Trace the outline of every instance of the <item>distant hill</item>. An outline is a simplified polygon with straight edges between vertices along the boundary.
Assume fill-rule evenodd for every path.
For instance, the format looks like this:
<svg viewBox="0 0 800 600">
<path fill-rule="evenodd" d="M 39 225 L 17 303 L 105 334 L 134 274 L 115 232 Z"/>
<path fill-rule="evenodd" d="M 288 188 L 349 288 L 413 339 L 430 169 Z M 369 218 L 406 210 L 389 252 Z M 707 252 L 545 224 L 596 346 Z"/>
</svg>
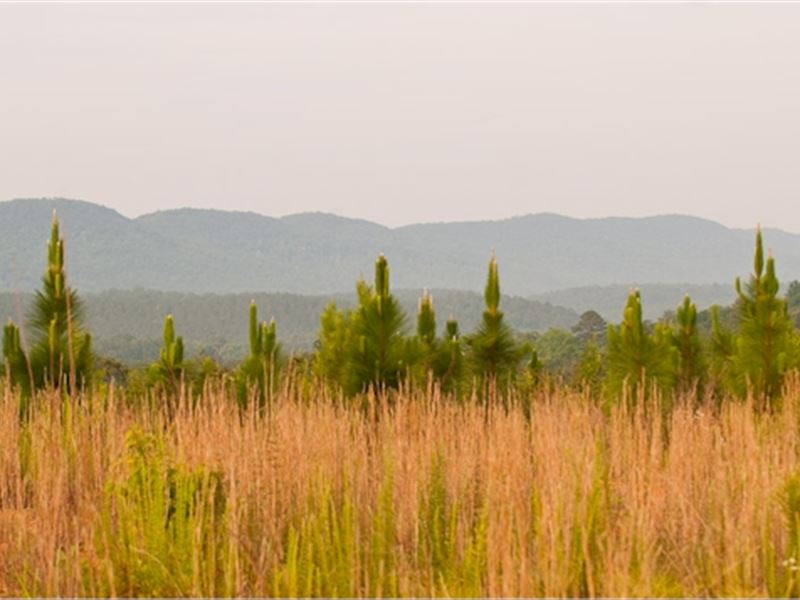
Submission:
<svg viewBox="0 0 800 600">
<path fill-rule="evenodd" d="M 592 309 L 596 311 L 610 322 L 620 322 L 626 299 L 632 288 L 639 288 L 642 299 L 644 317 L 653 320 L 658 319 L 665 311 L 675 310 L 688 293 L 700 310 L 705 309 L 714 304 L 725 306 L 732 304 L 736 298 L 736 294 L 733 283 L 700 285 L 696 284 L 641 284 L 577 287 L 532 296 L 531 299 L 567 307 L 579 313 Z"/>
<path fill-rule="evenodd" d="M 261 319 L 276 318 L 279 339 L 287 349 L 308 350 L 312 348 L 319 326 L 319 317 L 328 302 L 334 299 L 342 309 L 355 305 L 355 291 L 330 297 L 283 294 L 191 294 L 134 290 L 84 294 L 88 329 L 93 333 L 95 350 L 100 354 L 132 363 L 151 360 L 157 356 L 165 314 L 173 313 L 177 332 L 185 338 L 190 355 L 203 350 L 225 361 L 238 359 L 246 352 L 248 308 L 251 298 L 257 301 Z M 542 331 L 552 327 L 569 328 L 577 322 L 579 314 L 569 309 L 516 297 L 503 297 L 501 305 L 510 324 L 519 332 Z M 483 309 L 483 297 L 477 293 L 462 291 L 432 290 L 440 331 L 450 313 L 458 319 L 463 332 L 468 333 L 476 326 Z M 32 294 L 0 293 L 0 319 L 12 318 L 23 323 Z M 422 290 L 400 290 L 395 293 L 408 315 L 407 329 L 410 334 L 414 330 L 417 301 Z"/>
<path fill-rule="evenodd" d="M 648 284 L 731 284 L 735 276 L 746 274 L 751 263 L 753 231 L 731 229 L 707 220 L 683 216 L 640 218 L 575 219 L 549 214 L 538 214 L 497 221 L 424 224 L 391 229 L 371 222 L 315 213 L 272 218 L 256 214 L 188 209 L 159 212 L 131 220 L 108 208 L 84 202 L 56 199 L 0 201 L 0 290 L 33 290 L 38 284 L 44 261 L 44 247 L 51 211 L 57 208 L 67 240 L 69 271 L 73 285 L 84 291 L 140 288 L 199 293 L 281 292 L 316 295 L 350 291 L 360 273 L 370 279 L 375 256 L 382 251 L 389 257 L 394 289 L 436 288 L 480 291 L 483 287 L 488 256 L 493 247 L 498 255 L 503 290 L 511 295 L 526 296 L 581 286 L 627 285 L 636 281 Z M 783 281 L 800 277 L 800 236 L 775 230 L 765 230 L 765 243 L 776 252 L 779 275 Z"/>
</svg>

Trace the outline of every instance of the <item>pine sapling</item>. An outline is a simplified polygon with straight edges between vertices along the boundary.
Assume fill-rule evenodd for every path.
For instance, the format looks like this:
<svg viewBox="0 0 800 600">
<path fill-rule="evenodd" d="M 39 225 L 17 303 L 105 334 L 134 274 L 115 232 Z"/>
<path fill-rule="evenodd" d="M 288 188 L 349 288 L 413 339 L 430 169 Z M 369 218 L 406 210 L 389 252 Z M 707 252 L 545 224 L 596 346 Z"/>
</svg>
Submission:
<svg viewBox="0 0 800 600">
<path fill-rule="evenodd" d="M 741 395 L 751 390 L 761 408 L 769 406 L 780 392 L 784 374 L 797 363 L 792 342 L 793 327 L 785 299 L 778 297 L 779 283 L 776 274 L 774 257 L 770 254 L 764 261 L 762 234 L 759 227 L 757 231 L 754 258 L 754 271 L 747 286 L 742 286 L 740 279 L 736 279 L 736 289 L 738 296 L 739 326 L 732 357 L 733 386 Z"/>
<path fill-rule="evenodd" d="M 489 262 L 487 279 L 484 296 L 485 306 L 481 322 L 476 333 L 470 336 L 468 342 L 473 373 L 481 380 L 493 385 L 501 379 L 511 376 L 521 358 L 521 350 L 514 339 L 512 331 L 504 321 L 504 316 L 499 307 L 501 297 L 497 262 L 493 253 Z"/>
<path fill-rule="evenodd" d="M 436 360 L 436 370 L 442 390 L 446 392 L 457 392 L 463 372 L 463 350 L 458 322 L 451 314 L 446 323 L 444 337 L 438 349 Z"/>
<path fill-rule="evenodd" d="M 258 405 L 261 410 L 273 395 L 278 366 L 279 352 L 279 345 L 277 341 L 276 324 L 274 318 L 268 323 L 258 321 L 256 301 L 252 301 L 249 310 L 249 355 L 240 366 L 237 375 L 237 392 L 240 405 L 245 406 L 252 389 L 256 392 Z"/>
<path fill-rule="evenodd" d="M 423 382 L 430 376 L 438 377 L 437 368 L 437 355 L 439 343 L 436 337 L 436 322 L 432 296 L 425 289 L 418 302 L 417 323 L 417 334 L 414 340 L 413 350 L 409 352 L 410 363 L 415 363 L 418 368 L 420 378 Z"/>
<path fill-rule="evenodd" d="M 171 396 L 177 395 L 180 391 L 185 367 L 184 360 L 184 349 L 183 338 L 175 335 L 174 320 L 170 313 L 165 319 L 163 330 L 163 341 L 159 356 L 159 361 L 151 365 L 148 371 L 151 384 L 161 388 Z"/>
<path fill-rule="evenodd" d="M 371 388 L 379 390 L 385 388 L 397 388 L 408 364 L 404 360 L 406 353 L 406 341 L 403 335 L 405 316 L 398 302 L 390 292 L 389 283 L 389 267 L 385 257 L 382 253 L 375 262 L 375 272 L 374 287 L 371 288 L 362 281 L 357 284 L 359 305 L 352 318 L 352 331 L 353 339 L 349 346 L 346 391 L 352 394 L 361 392 Z"/>
<path fill-rule="evenodd" d="M 80 386 L 86 388 L 90 384 L 92 365 L 91 336 L 82 330 L 83 306 L 76 292 L 68 287 L 65 269 L 65 243 L 60 234 L 59 222 L 54 211 L 51 227 L 51 234 L 48 244 L 48 265 L 42 283 L 42 289 L 37 291 L 27 324 L 35 340 L 28 355 L 34 388 L 61 389 L 64 383 L 74 394 Z"/>
<path fill-rule="evenodd" d="M 636 290 L 629 295 L 624 312 L 622 323 L 618 326 L 610 325 L 608 329 L 606 391 L 610 400 L 615 401 L 621 398 L 625 391 L 629 391 L 629 398 L 634 399 L 641 395 L 648 396 L 651 388 L 654 384 L 662 393 L 671 391 L 674 384 L 676 364 L 676 351 L 672 344 L 671 333 L 665 326 L 657 323 L 651 334 L 647 329 L 643 320 L 640 292 Z"/>
<path fill-rule="evenodd" d="M 676 379 L 676 384 L 679 392 L 684 393 L 695 391 L 698 397 L 702 396 L 706 374 L 705 359 L 702 350 L 702 346 L 697 326 L 697 309 L 695 305 L 687 295 L 676 311 L 676 325 L 672 335 L 672 341 L 677 351 L 678 361 Z"/>
</svg>

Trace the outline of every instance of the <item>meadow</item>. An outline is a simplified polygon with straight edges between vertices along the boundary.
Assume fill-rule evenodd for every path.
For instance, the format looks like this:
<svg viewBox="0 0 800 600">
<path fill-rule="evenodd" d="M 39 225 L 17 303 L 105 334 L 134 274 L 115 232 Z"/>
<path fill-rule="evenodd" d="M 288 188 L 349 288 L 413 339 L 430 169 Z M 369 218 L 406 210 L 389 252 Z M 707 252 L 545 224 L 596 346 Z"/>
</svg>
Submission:
<svg viewBox="0 0 800 600">
<path fill-rule="evenodd" d="M 0 594 L 19 596 L 398 596 L 617 596 L 796 595 L 800 589 L 800 381 L 787 383 L 783 409 L 760 417 L 750 402 L 726 402 L 716 411 L 695 408 L 694 397 L 683 398 L 665 423 L 659 411 L 629 410 L 623 402 L 608 410 L 566 389 L 539 392 L 527 407 L 513 397 L 505 403 L 458 403 L 430 388 L 370 395 L 357 405 L 288 383 L 265 414 L 240 412 L 231 392 L 210 386 L 197 398 L 186 396 L 168 413 L 165 403 L 125 397 L 110 389 L 105 396 L 70 404 L 57 395 L 44 395 L 24 428 L 16 418 L 17 398 L 6 389 L 0 412 Z"/>
</svg>

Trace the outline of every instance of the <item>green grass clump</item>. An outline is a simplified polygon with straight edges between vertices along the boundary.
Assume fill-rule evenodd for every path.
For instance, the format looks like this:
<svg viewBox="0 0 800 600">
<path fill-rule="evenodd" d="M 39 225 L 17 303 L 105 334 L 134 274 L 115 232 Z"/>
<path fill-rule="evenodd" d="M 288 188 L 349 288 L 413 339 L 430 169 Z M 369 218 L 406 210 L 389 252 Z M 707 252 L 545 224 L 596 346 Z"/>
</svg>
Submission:
<svg viewBox="0 0 800 600">
<path fill-rule="evenodd" d="M 172 464 L 159 438 L 133 430 L 127 438 L 129 475 L 123 482 L 108 484 L 105 493 L 101 521 L 96 538 L 96 547 L 102 563 L 99 573 L 107 575 L 95 582 L 98 595 L 145 596 L 212 596 L 229 595 L 230 590 L 226 589 L 226 501 L 223 474 L 203 468 L 192 470 L 180 464 Z"/>
<path fill-rule="evenodd" d="M 397 560 L 397 545 L 394 500 L 394 482 L 393 469 L 391 463 L 387 462 L 384 468 L 383 479 L 379 488 L 376 503 L 373 509 L 373 515 L 369 537 L 366 584 L 368 595 L 373 597 L 398 595 Z"/>
<path fill-rule="evenodd" d="M 283 545 L 281 562 L 273 568 L 270 593 L 277 597 L 392 597 L 416 595 L 472 597 L 484 595 L 487 569 L 487 541 L 488 513 L 482 504 L 472 511 L 463 510 L 458 500 L 449 498 L 446 487 L 444 457 L 438 453 L 434 456 L 431 474 L 419 498 L 419 519 L 412 547 L 404 547 L 398 538 L 393 468 L 389 462 L 384 467 L 383 478 L 371 506 L 358 508 L 347 488 L 336 495 L 327 484 L 317 486 L 305 506 L 288 529 Z M 418 575 L 411 579 L 401 579 L 398 573 L 411 566 Z M 414 563 L 408 563 L 409 557 L 414 557 Z"/>
<path fill-rule="evenodd" d="M 359 522 L 352 498 L 346 488 L 337 498 L 328 484 L 322 484 L 312 494 L 305 509 L 288 529 L 280 563 L 273 571 L 271 593 L 277 597 L 352 597 L 366 594 L 372 597 L 398 596 L 396 531 L 394 517 L 392 473 L 390 468 L 385 475 L 372 510 L 372 517 L 367 526 Z"/>
<path fill-rule="evenodd" d="M 595 579 L 600 571 L 604 552 L 603 543 L 603 536 L 606 524 L 608 511 L 607 500 L 607 468 L 603 460 L 602 451 L 599 447 L 589 490 L 582 499 L 578 500 L 577 505 L 581 507 L 575 514 L 575 520 L 572 527 L 569 553 L 570 561 L 570 594 L 583 597 L 595 596 L 598 588 Z M 579 490 L 578 495 L 584 495 Z"/>
<path fill-rule="evenodd" d="M 468 597 L 480 596 L 483 592 L 487 566 L 487 513 L 481 506 L 470 513 L 463 511 L 458 499 L 451 499 L 448 495 L 444 455 L 438 451 L 433 458 L 429 479 L 420 501 L 420 516 L 418 527 L 420 571 L 428 574 L 427 591 L 432 595 Z M 460 537 L 460 525 L 465 529 Z M 463 518 L 467 524 L 460 523 Z"/>
<path fill-rule="evenodd" d="M 770 597 L 798 597 L 800 591 L 800 475 L 794 474 L 789 476 L 780 492 L 780 501 L 785 525 L 786 541 L 785 547 L 782 552 L 766 535 L 763 544 L 766 581 Z"/>
<path fill-rule="evenodd" d="M 345 493 L 338 502 L 328 486 L 323 486 L 309 500 L 308 508 L 300 517 L 297 523 L 289 527 L 283 554 L 283 562 L 274 569 L 272 580 L 272 594 L 277 597 L 352 597 L 358 595 L 356 572 L 359 551 L 354 509 L 349 496 Z"/>
</svg>

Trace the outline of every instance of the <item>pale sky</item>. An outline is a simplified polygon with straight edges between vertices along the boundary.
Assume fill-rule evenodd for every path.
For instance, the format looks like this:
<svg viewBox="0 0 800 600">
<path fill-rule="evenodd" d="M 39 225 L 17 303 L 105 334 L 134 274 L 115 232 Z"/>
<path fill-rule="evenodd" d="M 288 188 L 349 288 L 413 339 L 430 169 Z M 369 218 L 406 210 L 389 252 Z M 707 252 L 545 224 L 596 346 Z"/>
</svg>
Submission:
<svg viewBox="0 0 800 600">
<path fill-rule="evenodd" d="M 424 221 L 487 219 L 545 211 L 583 217 L 687 213 L 744 228 L 760 223 L 800 233 L 800 4 L 414 4 L 100 4 L 0 4 L 0 198 L 62 196 L 98 202 L 128 215 L 184 206 L 247 210 L 275 216 L 304 211 L 325 211 L 395 225 Z"/>
</svg>

